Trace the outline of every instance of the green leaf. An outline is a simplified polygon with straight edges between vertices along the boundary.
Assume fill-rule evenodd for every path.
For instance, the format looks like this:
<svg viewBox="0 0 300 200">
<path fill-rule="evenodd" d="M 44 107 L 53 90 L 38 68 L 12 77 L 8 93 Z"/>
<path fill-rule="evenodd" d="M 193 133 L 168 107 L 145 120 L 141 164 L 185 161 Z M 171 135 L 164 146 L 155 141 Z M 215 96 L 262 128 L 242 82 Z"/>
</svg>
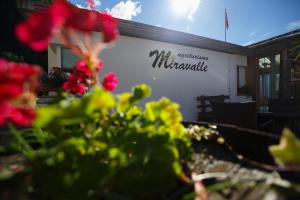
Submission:
<svg viewBox="0 0 300 200">
<path fill-rule="evenodd" d="M 53 119 L 61 115 L 62 114 L 60 109 L 57 108 L 59 107 L 53 106 L 46 106 L 44 107 L 38 107 L 37 110 L 37 117 L 34 123 L 37 127 L 44 127 L 48 125 Z"/>
<path fill-rule="evenodd" d="M 145 84 L 141 84 L 136 86 L 133 88 L 133 98 L 131 100 L 135 102 L 136 101 L 138 101 L 151 95 L 151 88 L 147 85 Z"/>
<path fill-rule="evenodd" d="M 5 180 L 10 178 L 15 175 L 15 172 L 7 168 L 2 168 L 0 171 L 0 180 Z"/>
<path fill-rule="evenodd" d="M 124 93 L 120 95 L 119 94 L 118 100 L 117 111 L 123 113 L 127 111 L 131 105 L 131 100 L 130 100 L 133 96 L 133 94 L 131 93 Z"/>
<path fill-rule="evenodd" d="M 280 145 L 273 145 L 269 147 L 269 150 L 272 155 L 277 163 L 281 165 L 292 164 L 300 164 L 300 142 L 294 134 L 287 128 L 286 127 L 283 131 L 280 141 Z"/>
<path fill-rule="evenodd" d="M 140 108 L 136 106 L 132 106 L 128 111 L 126 115 L 126 118 L 129 120 L 136 116 L 139 116 L 142 112 L 141 108 Z"/>
<path fill-rule="evenodd" d="M 100 110 L 105 111 L 109 109 L 114 107 L 116 103 L 113 95 L 109 92 L 102 89 L 98 87 L 96 87 L 89 97 L 88 95 L 87 99 L 89 99 L 87 110 L 87 113 L 90 113 L 94 111 L 95 110 Z"/>
</svg>

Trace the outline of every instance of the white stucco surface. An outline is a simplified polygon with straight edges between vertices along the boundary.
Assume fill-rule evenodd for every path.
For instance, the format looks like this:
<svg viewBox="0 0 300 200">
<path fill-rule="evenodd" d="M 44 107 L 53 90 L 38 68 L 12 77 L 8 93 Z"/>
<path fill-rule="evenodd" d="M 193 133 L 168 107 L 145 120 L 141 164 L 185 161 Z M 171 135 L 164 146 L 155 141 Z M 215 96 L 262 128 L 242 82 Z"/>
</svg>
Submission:
<svg viewBox="0 0 300 200">
<path fill-rule="evenodd" d="M 130 37 L 125 36 L 121 36 L 114 47 L 102 51 L 100 56 L 104 62 L 104 67 L 100 74 L 101 77 L 108 72 L 113 71 L 118 77 L 119 81 L 119 85 L 115 92 L 117 93 L 131 90 L 133 86 L 141 83 L 145 83 L 151 86 L 152 90 L 152 95 L 150 99 L 158 99 L 165 96 L 180 104 L 183 115 L 185 120 L 196 120 L 198 111 L 196 97 L 202 95 L 230 95 L 230 101 L 245 101 L 250 99 L 247 97 L 237 96 L 237 77 L 236 72 L 237 65 L 247 66 L 247 56 L 235 55 L 207 50 L 179 45 L 156 41 Z M 154 50 L 172 52 L 167 64 L 170 64 L 173 59 L 173 62 L 189 64 L 193 65 L 204 61 L 203 67 L 207 65 L 207 71 L 184 70 L 172 68 L 165 68 L 163 63 L 159 69 L 157 65 L 154 69 L 152 65 L 155 60 L 156 56 L 149 57 L 149 53 Z M 205 59 L 187 58 L 180 58 L 178 55 L 179 53 L 183 54 L 200 56 Z M 49 59 L 55 60 L 55 56 L 49 54 Z M 53 61 L 48 61 L 53 65 Z M 51 50 L 50 54 L 55 51 Z"/>
</svg>

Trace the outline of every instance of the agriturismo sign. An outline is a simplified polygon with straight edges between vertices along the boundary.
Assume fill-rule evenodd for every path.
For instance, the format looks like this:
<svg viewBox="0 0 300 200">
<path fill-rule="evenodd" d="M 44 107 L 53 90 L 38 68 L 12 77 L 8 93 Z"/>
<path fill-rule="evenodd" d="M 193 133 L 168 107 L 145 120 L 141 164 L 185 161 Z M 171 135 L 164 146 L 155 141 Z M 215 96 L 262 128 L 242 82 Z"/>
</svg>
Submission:
<svg viewBox="0 0 300 200">
<path fill-rule="evenodd" d="M 178 53 L 177 56 L 178 59 L 176 59 L 176 56 L 170 51 L 161 50 L 163 51 L 156 50 L 153 50 L 149 52 L 149 57 L 154 57 L 154 62 L 153 60 L 152 67 L 155 68 L 161 68 L 163 65 L 163 68 L 168 69 L 182 70 L 186 70 L 206 72 L 208 71 L 208 67 L 206 64 L 207 59 L 208 61 L 208 57 L 193 54 L 189 53 L 188 54 L 182 53 Z M 186 59 L 188 59 L 193 60 L 187 64 Z M 180 59 L 180 61 L 176 60 Z"/>
</svg>

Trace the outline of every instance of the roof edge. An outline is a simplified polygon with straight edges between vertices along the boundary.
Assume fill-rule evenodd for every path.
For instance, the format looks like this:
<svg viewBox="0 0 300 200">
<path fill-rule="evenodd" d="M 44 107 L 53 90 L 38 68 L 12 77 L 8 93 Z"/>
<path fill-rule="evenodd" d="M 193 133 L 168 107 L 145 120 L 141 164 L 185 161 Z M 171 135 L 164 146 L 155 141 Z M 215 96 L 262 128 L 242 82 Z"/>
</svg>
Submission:
<svg viewBox="0 0 300 200">
<path fill-rule="evenodd" d="M 300 28 L 298 29 L 288 32 L 272 37 L 255 43 L 245 46 L 249 48 L 254 48 L 262 46 L 268 44 L 281 40 L 282 40 L 288 37 L 291 37 L 300 35 Z"/>
<path fill-rule="evenodd" d="M 243 55 L 253 55 L 256 53 L 252 49 L 242 46 L 235 44 L 229 43 L 192 34 L 173 30 L 137 22 L 122 19 L 118 19 L 119 21 L 119 30 L 121 35 L 140 38 L 158 41 L 171 43 L 193 47 L 209 50 L 217 51 L 225 53 Z"/>
</svg>

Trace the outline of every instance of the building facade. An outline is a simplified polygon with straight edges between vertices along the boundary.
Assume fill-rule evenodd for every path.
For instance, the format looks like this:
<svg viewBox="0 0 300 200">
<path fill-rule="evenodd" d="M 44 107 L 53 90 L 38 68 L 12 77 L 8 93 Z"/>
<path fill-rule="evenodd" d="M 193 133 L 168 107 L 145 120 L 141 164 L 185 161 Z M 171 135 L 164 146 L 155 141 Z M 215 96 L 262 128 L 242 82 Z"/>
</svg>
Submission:
<svg viewBox="0 0 300 200">
<path fill-rule="evenodd" d="M 252 100 L 247 87 L 247 58 L 254 53 L 248 48 L 202 37 L 180 32 L 152 26 L 130 21 L 120 20 L 120 38 L 112 48 L 105 49 L 100 55 L 104 62 L 104 68 L 99 75 L 100 76 L 112 70 L 119 77 L 119 85 L 116 92 L 129 91 L 135 84 L 146 83 L 152 87 L 152 95 L 151 99 L 158 99 L 165 96 L 180 104 L 183 115 L 185 120 L 197 120 L 197 104 L 196 97 L 201 95 L 210 96 L 224 95 L 229 96 L 231 102 L 239 102 Z M 60 67 L 68 71 L 75 63 L 77 59 L 69 50 L 65 48 L 57 41 L 53 41 L 48 50 L 48 58 L 49 68 L 54 67 Z"/>
</svg>

